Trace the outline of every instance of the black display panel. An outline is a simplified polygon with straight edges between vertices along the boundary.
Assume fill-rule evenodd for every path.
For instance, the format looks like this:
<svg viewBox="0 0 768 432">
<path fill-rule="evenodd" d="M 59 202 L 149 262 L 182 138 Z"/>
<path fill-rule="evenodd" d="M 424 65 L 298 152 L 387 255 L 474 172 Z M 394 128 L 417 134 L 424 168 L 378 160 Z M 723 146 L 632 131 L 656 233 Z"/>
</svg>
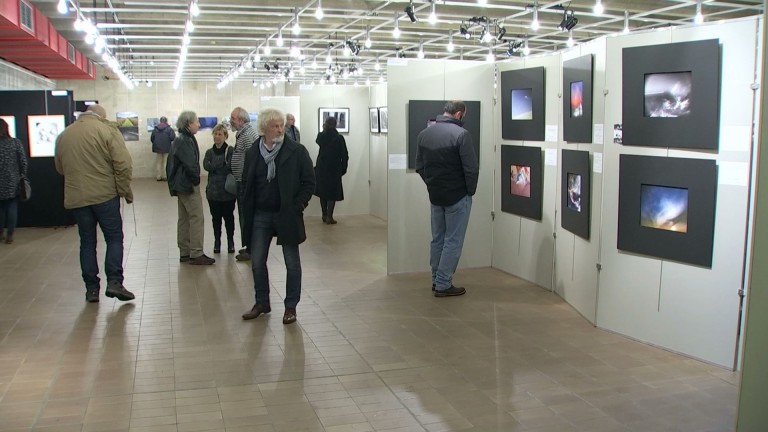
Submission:
<svg viewBox="0 0 768 432">
<path fill-rule="evenodd" d="M 587 55 L 563 62 L 563 138 L 565 142 L 582 143 L 592 143 L 593 99 L 593 55 Z"/>
<path fill-rule="evenodd" d="M 545 92 L 544 88 L 545 80 L 545 67 L 540 67 L 515 70 L 501 72 L 502 130 L 502 138 L 508 140 L 521 140 L 544 141 L 545 135 Z"/>
<path fill-rule="evenodd" d="M 561 160 L 561 227 L 589 241 L 590 235 L 591 184 L 591 176 L 589 152 L 563 149 Z"/>
<path fill-rule="evenodd" d="M 542 216 L 543 190 L 543 180 L 542 149 L 537 147 L 502 145 L 501 150 L 500 186 L 501 194 L 501 208 L 503 212 L 515 214 L 537 220 L 541 220 Z"/>
</svg>

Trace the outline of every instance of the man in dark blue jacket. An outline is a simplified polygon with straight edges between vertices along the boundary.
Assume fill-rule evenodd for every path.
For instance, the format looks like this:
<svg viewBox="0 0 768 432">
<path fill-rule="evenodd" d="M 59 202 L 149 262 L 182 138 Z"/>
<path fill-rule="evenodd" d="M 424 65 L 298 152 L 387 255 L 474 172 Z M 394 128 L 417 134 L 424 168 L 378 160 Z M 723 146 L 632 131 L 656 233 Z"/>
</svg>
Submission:
<svg viewBox="0 0 768 432">
<path fill-rule="evenodd" d="M 165 167 L 167 163 L 167 157 L 171 148 L 171 144 L 176 137 L 175 132 L 168 123 L 168 119 L 164 116 L 160 118 L 160 123 L 155 126 L 151 134 L 150 139 L 152 146 L 152 150 L 156 155 L 156 181 L 162 181 L 166 180 L 165 173 Z"/>
<path fill-rule="evenodd" d="M 435 123 L 418 134 L 417 143 L 416 169 L 427 186 L 431 207 L 431 218 L 432 236 L 430 256 L 430 263 L 432 275 L 432 287 L 435 297 L 457 296 L 465 294 L 465 288 L 453 286 L 453 277 L 460 258 L 471 209 L 472 197 L 476 191 L 479 173 L 479 166 L 470 133 L 464 128 L 462 120 L 466 113 L 466 106 L 461 100 L 446 102 L 443 115 L 438 116 Z"/>
</svg>

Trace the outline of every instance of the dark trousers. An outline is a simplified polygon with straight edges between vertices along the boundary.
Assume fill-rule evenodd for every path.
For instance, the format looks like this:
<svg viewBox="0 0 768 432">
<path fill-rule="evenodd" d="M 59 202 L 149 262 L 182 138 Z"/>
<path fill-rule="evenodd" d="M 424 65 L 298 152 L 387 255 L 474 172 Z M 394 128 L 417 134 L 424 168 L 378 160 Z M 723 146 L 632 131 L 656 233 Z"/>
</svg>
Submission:
<svg viewBox="0 0 768 432">
<path fill-rule="evenodd" d="M 96 251 L 97 241 L 96 226 L 100 227 L 106 242 L 105 272 L 108 282 L 114 282 L 123 283 L 123 241 L 122 218 L 120 212 L 120 197 L 115 197 L 103 203 L 77 208 L 72 210 L 77 223 L 80 237 L 80 261 L 83 280 L 87 289 L 100 289 L 99 270 Z"/>
<path fill-rule="evenodd" d="M 229 201 L 216 201 L 208 200 L 210 211 L 212 218 L 212 223 L 215 239 L 220 239 L 221 233 L 221 225 L 223 219 L 227 235 L 227 240 L 232 240 L 234 236 L 234 218 L 235 200 Z"/>
<path fill-rule="evenodd" d="M 238 213 L 238 218 L 241 236 L 241 245 L 245 246 L 246 242 L 245 235 L 243 230 L 244 218 L 245 217 L 243 205 L 245 200 L 245 183 L 241 181 L 237 181 L 237 194 L 236 198 Z"/>
<path fill-rule="evenodd" d="M 18 217 L 18 199 L 14 197 L 6 200 L 0 200 L 0 233 L 2 233 L 3 229 L 7 227 L 7 235 L 12 236 L 16 228 Z"/>
<path fill-rule="evenodd" d="M 264 306 L 270 306 L 269 289 L 269 278 L 267 264 L 268 253 L 273 238 L 276 234 L 276 229 L 279 216 L 279 212 L 266 212 L 258 211 L 254 214 L 253 221 L 251 248 L 251 261 L 255 294 L 255 303 Z M 286 267 L 286 293 L 284 303 L 286 309 L 295 309 L 300 299 L 302 272 L 298 244 L 294 245 L 282 245 L 284 259 Z"/>
<path fill-rule="evenodd" d="M 319 198 L 320 203 L 321 207 L 322 215 L 324 217 L 332 218 L 335 206 L 336 201 L 331 200 L 327 200 L 323 198 Z"/>
</svg>

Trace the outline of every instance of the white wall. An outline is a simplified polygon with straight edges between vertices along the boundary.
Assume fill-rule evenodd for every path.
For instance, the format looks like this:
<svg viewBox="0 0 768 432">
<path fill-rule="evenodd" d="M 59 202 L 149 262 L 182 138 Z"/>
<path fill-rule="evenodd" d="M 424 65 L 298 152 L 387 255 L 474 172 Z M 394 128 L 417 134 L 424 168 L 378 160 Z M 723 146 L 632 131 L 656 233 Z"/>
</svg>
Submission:
<svg viewBox="0 0 768 432">
<path fill-rule="evenodd" d="M 607 124 L 621 123 L 621 55 L 623 47 L 719 38 L 721 46 L 720 146 L 717 154 L 704 151 L 624 146 L 606 143 L 602 217 L 602 243 L 600 284 L 597 325 L 626 335 L 718 364 L 729 367 L 734 365 L 739 307 L 738 291 L 741 287 L 748 214 L 748 179 L 751 145 L 751 127 L 754 113 L 753 92 L 749 87 L 755 81 L 756 61 L 756 35 L 760 34 L 757 19 L 747 19 L 734 22 L 675 29 L 613 38 L 607 40 L 607 59 L 606 74 L 606 96 L 605 116 Z M 710 269 L 623 252 L 616 250 L 618 202 L 618 162 L 620 154 L 628 154 L 708 159 L 718 161 L 718 176 L 713 263 Z"/>
<path fill-rule="evenodd" d="M 370 214 L 384 220 L 387 220 L 387 176 L 388 158 L 387 154 L 388 138 L 388 133 L 370 133 L 370 148 L 369 152 L 370 156 L 369 166 L 370 174 Z M 369 107 L 387 107 L 387 84 L 377 84 L 370 86 Z"/>
<path fill-rule="evenodd" d="M 57 89 L 56 83 L 53 81 L 16 65 L 2 60 L 0 60 L 0 91 L 5 90 L 53 90 Z"/>
<path fill-rule="evenodd" d="M 543 209 L 541 222 L 501 211 L 500 172 L 500 148 L 494 162 L 495 177 L 493 181 L 496 218 L 493 223 L 493 266 L 548 289 L 552 288 L 554 250 L 555 206 L 558 201 L 557 184 L 560 166 L 543 163 Z M 558 136 L 562 136 L 561 117 L 562 110 L 558 96 L 561 86 L 561 59 L 559 54 L 517 59 L 513 61 L 498 63 L 499 73 L 503 71 L 537 67 L 545 67 L 545 125 L 558 127 Z M 499 122 L 494 129 L 496 141 L 504 144 L 539 147 L 544 151 L 557 151 L 557 141 L 541 142 L 502 140 L 501 135 L 501 126 Z M 494 118 L 501 119 L 501 105 L 497 104 L 494 110 Z M 496 97 L 501 101 L 500 86 L 496 91 Z"/>
<path fill-rule="evenodd" d="M 453 99 L 476 100 L 481 101 L 480 174 L 477 194 L 473 197 L 473 206 L 459 267 L 474 267 L 489 266 L 491 262 L 491 226 L 490 222 L 493 196 L 492 182 L 494 165 L 493 140 L 493 125 L 496 118 L 493 108 L 493 64 L 473 62 L 421 60 L 398 60 L 388 64 L 387 102 L 388 106 L 389 130 L 387 141 L 389 155 L 406 155 L 407 129 L 407 105 L 409 100 L 449 100 Z M 426 187 L 416 171 L 390 168 L 388 172 L 388 273 L 429 271 L 429 244 L 431 240 L 430 219 L 430 205 Z"/>
</svg>

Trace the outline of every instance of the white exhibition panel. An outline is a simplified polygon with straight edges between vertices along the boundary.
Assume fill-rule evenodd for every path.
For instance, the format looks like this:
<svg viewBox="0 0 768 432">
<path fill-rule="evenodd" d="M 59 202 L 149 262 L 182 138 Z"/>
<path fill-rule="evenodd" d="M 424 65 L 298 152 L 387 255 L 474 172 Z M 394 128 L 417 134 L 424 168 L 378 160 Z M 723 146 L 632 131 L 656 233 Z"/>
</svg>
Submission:
<svg viewBox="0 0 768 432">
<path fill-rule="evenodd" d="M 335 215 L 370 215 L 370 196 L 368 184 L 369 176 L 369 146 L 368 87 L 364 86 L 315 85 L 310 87 L 303 87 L 300 91 L 300 107 L 302 144 L 307 148 L 315 164 L 319 148 L 315 142 L 319 129 L 319 108 L 349 108 L 349 133 L 343 133 L 349 154 L 349 165 L 347 174 L 342 177 L 345 199 L 336 204 Z M 321 212 L 318 198 L 314 197 L 304 214 L 311 216 L 320 216 Z"/>
<path fill-rule="evenodd" d="M 370 161 L 369 165 L 370 175 L 370 214 L 383 220 L 387 220 L 387 174 L 388 160 L 387 143 L 388 133 L 370 133 Z M 387 107 L 387 84 L 372 84 L 370 88 L 369 103 L 369 107 Z"/>
<path fill-rule="evenodd" d="M 739 307 L 738 291 L 741 285 L 748 215 L 748 184 L 722 184 L 730 181 L 734 165 L 726 164 L 745 160 L 748 154 L 731 151 L 716 153 L 678 149 L 672 150 L 606 144 L 603 190 L 601 260 L 603 268 L 600 277 L 597 318 L 598 326 L 644 341 L 727 367 L 734 367 Z M 626 154 L 713 159 L 718 162 L 719 180 L 716 205 L 713 262 L 711 269 L 623 252 L 617 249 L 618 181 L 618 160 L 620 154 Z M 607 42 L 607 58 L 617 60 L 609 62 L 606 71 L 606 124 L 621 123 L 621 53 L 625 47 L 719 38 L 722 49 L 720 120 L 721 138 L 721 151 L 724 144 L 748 151 L 751 147 L 750 134 L 737 134 L 742 138 L 722 137 L 724 131 L 749 127 L 753 118 L 753 95 L 749 85 L 754 81 L 755 65 L 757 19 L 749 19 L 726 23 L 609 38 Z"/>
<path fill-rule="evenodd" d="M 595 144 L 597 137 L 593 136 L 593 144 L 584 143 L 572 144 L 561 142 L 560 149 L 590 151 L 591 168 L 590 239 L 586 240 L 561 227 L 561 188 L 562 182 L 560 169 L 558 169 L 556 206 L 557 208 L 555 250 L 555 265 L 554 290 L 559 295 L 589 321 L 594 324 L 596 320 L 598 277 L 597 263 L 599 263 L 601 219 L 600 209 L 602 205 L 602 173 L 594 171 L 594 161 L 595 153 L 602 155 L 603 143 L 612 141 L 612 126 L 604 125 L 603 140 Z M 592 55 L 593 61 L 593 124 L 604 124 L 604 98 L 603 91 L 605 80 L 605 60 L 606 38 L 600 38 L 591 42 L 579 45 L 568 51 L 561 53 L 563 62 L 587 55 Z M 564 94 L 565 90 L 561 87 L 560 94 Z M 559 102 L 563 103 L 562 96 Z"/>
<path fill-rule="evenodd" d="M 559 152 L 557 152 L 557 142 L 505 141 L 501 140 L 501 128 L 500 124 L 495 129 L 498 142 L 505 144 L 541 147 L 543 151 L 555 151 L 558 159 L 557 165 L 549 165 L 543 160 L 543 209 L 541 222 L 501 211 L 500 172 L 500 150 L 499 146 L 493 165 L 496 174 L 493 185 L 496 217 L 493 223 L 493 266 L 521 278 L 551 290 L 553 275 L 555 210 L 559 197 L 557 193 L 557 183 L 559 175 Z M 545 126 L 554 125 L 558 127 L 558 141 L 562 135 L 561 126 L 562 109 L 558 95 L 562 86 L 561 54 L 552 55 L 532 57 L 510 62 L 498 63 L 499 75 L 503 71 L 537 67 L 545 67 Z M 501 119 L 501 106 L 497 105 L 494 110 L 494 118 Z M 499 88 L 495 95 L 501 100 Z"/>
<path fill-rule="evenodd" d="M 495 156 L 493 152 L 493 126 L 495 119 L 493 104 L 493 65 L 482 62 L 461 62 L 422 60 L 398 60 L 388 63 L 387 101 L 389 120 L 389 132 L 387 137 L 388 155 L 396 157 L 407 154 L 407 105 L 410 100 L 449 100 L 453 99 L 476 100 L 481 101 L 480 175 L 477 193 L 474 197 L 471 215 L 459 268 L 489 266 L 491 262 L 491 229 L 492 183 Z M 431 240 L 430 217 L 430 205 L 426 187 L 418 174 L 412 170 L 388 167 L 388 273 L 415 272 L 429 272 L 429 245 Z"/>
<path fill-rule="evenodd" d="M 267 108 L 274 108 L 279 110 L 286 114 L 290 113 L 293 114 L 296 120 L 295 124 L 299 131 L 303 132 L 301 115 L 300 110 L 300 97 L 296 96 L 262 96 L 260 99 L 260 105 L 262 109 Z M 314 136 L 310 137 L 307 137 L 301 134 L 302 141 L 306 141 L 308 138 L 312 138 L 312 141 L 308 141 L 309 145 L 314 142 Z"/>
</svg>

